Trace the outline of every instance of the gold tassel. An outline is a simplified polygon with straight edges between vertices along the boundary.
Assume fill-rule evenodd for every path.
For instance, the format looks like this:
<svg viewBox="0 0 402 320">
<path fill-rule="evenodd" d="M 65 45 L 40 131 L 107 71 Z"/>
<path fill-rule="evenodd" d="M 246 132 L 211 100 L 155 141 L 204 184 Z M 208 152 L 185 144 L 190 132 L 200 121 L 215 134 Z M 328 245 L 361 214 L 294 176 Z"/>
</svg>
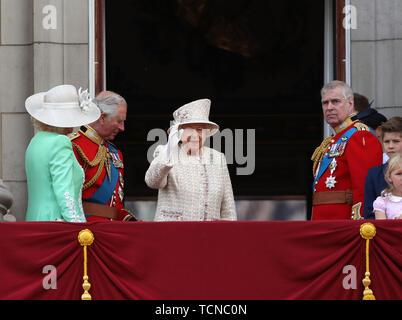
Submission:
<svg viewBox="0 0 402 320">
<path fill-rule="evenodd" d="M 360 230 L 360 234 L 362 238 L 366 239 L 366 268 L 365 277 L 362 281 L 363 284 L 365 288 L 363 292 L 363 300 L 376 300 L 372 290 L 369 287 L 371 283 L 370 277 L 369 266 L 369 243 L 370 239 L 373 239 L 376 234 L 376 230 L 375 226 L 371 223 L 365 223 L 361 225 Z"/>
<path fill-rule="evenodd" d="M 92 300 L 92 298 L 88 291 L 89 291 L 91 285 L 88 281 L 87 268 L 87 246 L 91 245 L 92 244 L 94 240 L 94 236 L 92 232 L 88 229 L 84 229 L 79 232 L 78 239 L 79 243 L 84 247 L 84 274 L 83 279 L 84 281 L 82 286 L 84 290 L 84 292 L 81 297 L 81 300 Z"/>
<path fill-rule="evenodd" d="M 320 146 L 316 148 L 311 158 L 311 159 L 313 162 L 313 175 L 314 177 L 315 173 L 317 166 L 322 160 L 332 139 L 332 136 L 329 136 L 323 140 Z"/>
</svg>

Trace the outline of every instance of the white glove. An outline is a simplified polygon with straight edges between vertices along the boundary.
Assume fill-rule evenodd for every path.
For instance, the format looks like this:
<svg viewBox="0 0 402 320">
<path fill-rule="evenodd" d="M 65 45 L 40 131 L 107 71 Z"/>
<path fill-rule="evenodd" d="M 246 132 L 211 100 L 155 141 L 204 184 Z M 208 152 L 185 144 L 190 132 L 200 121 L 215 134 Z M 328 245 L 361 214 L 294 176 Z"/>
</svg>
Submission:
<svg viewBox="0 0 402 320">
<path fill-rule="evenodd" d="M 170 161 L 171 157 L 171 155 L 175 152 L 177 152 L 178 146 L 178 144 L 181 138 L 181 136 L 184 130 L 182 129 L 178 130 L 178 123 L 171 128 L 169 135 L 167 144 L 164 147 L 161 151 L 161 156 L 168 162 Z"/>
</svg>

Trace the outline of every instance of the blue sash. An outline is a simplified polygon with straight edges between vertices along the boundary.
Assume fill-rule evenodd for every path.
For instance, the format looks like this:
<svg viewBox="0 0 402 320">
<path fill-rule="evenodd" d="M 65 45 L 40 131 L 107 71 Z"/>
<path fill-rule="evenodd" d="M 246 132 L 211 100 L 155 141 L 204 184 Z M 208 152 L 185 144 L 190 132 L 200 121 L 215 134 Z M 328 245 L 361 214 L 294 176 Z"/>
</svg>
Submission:
<svg viewBox="0 0 402 320">
<path fill-rule="evenodd" d="M 93 203 L 97 203 L 101 204 L 106 205 L 107 203 L 111 198 L 116 187 L 118 180 L 118 170 L 114 165 L 112 161 L 111 162 L 111 178 L 109 182 L 109 180 L 106 176 L 102 184 L 91 197 L 85 200 L 85 201 Z M 114 148 L 111 144 L 108 143 L 108 147 L 110 152 L 116 154 L 118 158 L 118 150 Z"/>
<path fill-rule="evenodd" d="M 322 175 L 326 170 L 331 162 L 332 162 L 333 158 L 328 157 L 328 152 L 323 158 L 320 164 L 319 172 L 318 173 L 314 180 L 313 185 L 313 192 L 314 194 L 314 189 L 316 182 Z M 343 142 L 341 143 L 346 143 L 353 134 L 358 131 L 357 128 L 354 127 L 350 129 L 339 138 L 334 144 L 336 144 L 341 141 Z"/>
</svg>

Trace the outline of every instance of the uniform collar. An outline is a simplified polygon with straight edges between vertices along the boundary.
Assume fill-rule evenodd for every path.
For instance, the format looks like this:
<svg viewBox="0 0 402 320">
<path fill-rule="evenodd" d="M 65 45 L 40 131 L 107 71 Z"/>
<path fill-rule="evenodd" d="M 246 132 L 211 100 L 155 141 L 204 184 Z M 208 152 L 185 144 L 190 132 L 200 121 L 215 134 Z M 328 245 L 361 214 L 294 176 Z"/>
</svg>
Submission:
<svg viewBox="0 0 402 320">
<path fill-rule="evenodd" d="M 346 120 L 336 127 L 334 128 L 333 129 L 336 135 L 337 134 L 341 132 L 346 128 L 353 124 L 353 123 L 357 121 L 357 120 L 354 121 L 350 118 L 355 114 L 351 114 Z"/>
<path fill-rule="evenodd" d="M 81 126 L 79 131 L 89 139 L 93 142 L 98 145 L 102 145 L 104 140 L 103 139 L 95 130 L 88 125 L 84 125 L 86 126 Z"/>
</svg>

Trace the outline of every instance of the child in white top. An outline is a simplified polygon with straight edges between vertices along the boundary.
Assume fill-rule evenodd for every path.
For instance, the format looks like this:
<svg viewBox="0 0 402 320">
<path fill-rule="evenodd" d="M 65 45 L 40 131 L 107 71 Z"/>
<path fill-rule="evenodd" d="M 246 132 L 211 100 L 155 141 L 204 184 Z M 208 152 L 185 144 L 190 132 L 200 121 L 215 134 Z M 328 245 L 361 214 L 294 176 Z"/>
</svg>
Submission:
<svg viewBox="0 0 402 320">
<path fill-rule="evenodd" d="M 396 154 L 390 159 L 387 170 L 385 176 L 386 181 L 389 185 L 389 188 L 382 191 L 381 196 L 377 197 L 373 204 L 373 207 L 376 219 L 402 219 L 402 154 Z"/>
</svg>

